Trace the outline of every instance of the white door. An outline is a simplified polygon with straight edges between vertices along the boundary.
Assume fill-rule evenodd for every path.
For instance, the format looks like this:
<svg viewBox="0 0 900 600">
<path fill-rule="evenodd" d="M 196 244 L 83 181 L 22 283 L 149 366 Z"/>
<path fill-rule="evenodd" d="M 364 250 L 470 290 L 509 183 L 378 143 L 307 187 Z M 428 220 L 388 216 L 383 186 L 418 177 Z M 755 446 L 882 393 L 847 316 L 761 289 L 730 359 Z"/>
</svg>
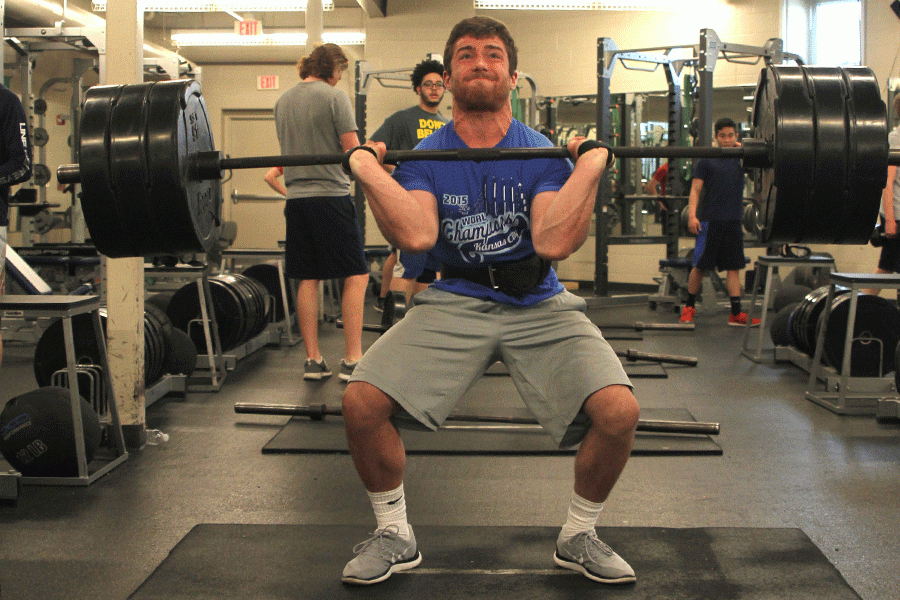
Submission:
<svg viewBox="0 0 900 600">
<path fill-rule="evenodd" d="M 259 248 L 278 249 L 278 242 L 284 240 L 285 234 L 284 206 L 286 201 L 268 186 L 263 178 L 268 168 L 238 169 L 224 173 L 223 193 L 224 197 L 224 219 L 237 222 L 237 236 L 232 248 L 236 249 Z M 265 111 L 223 111 L 224 135 L 223 152 L 231 158 L 280 155 L 280 148 L 276 133 L 273 112 Z"/>
</svg>

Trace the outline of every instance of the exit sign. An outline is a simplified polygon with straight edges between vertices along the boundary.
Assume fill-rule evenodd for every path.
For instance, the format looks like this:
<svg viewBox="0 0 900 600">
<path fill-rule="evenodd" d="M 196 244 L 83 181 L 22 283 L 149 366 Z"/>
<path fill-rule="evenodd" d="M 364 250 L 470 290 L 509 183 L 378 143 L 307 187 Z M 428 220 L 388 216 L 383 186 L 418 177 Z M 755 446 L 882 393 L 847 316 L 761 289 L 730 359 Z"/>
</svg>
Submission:
<svg viewBox="0 0 900 600">
<path fill-rule="evenodd" d="M 279 77 L 276 75 L 266 75 L 264 76 L 259 76 L 257 82 L 257 90 L 275 90 L 279 89 Z"/>
<path fill-rule="evenodd" d="M 240 36 L 255 36 L 262 35 L 262 28 L 260 22 L 256 20 L 243 20 L 235 23 L 235 33 Z"/>
</svg>

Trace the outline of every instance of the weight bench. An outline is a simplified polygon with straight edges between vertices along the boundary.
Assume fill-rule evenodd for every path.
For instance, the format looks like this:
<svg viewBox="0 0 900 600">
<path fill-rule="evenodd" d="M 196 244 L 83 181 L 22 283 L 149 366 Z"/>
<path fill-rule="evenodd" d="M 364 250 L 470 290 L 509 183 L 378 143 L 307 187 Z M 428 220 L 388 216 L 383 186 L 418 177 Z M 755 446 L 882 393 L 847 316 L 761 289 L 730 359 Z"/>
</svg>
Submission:
<svg viewBox="0 0 900 600">
<path fill-rule="evenodd" d="M 652 310 L 656 310 L 658 304 L 671 304 L 675 312 L 680 312 L 680 305 L 686 304 L 688 292 L 688 280 L 692 267 L 692 258 L 679 257 L 659 260 L 659 269 L 662 276 L 656 279 L 660 285 L 656 294 L 648 296 L 648 307 Z M 703 306 L 713 306 L 717 303 L 719 294 L 723 294 L 727 300 L 728 295 L 726 285 L 715 270 L 706 270 L 697 302 Z M 749 264 L 750 259 L 745 257 L 745 264 Z"/>
</svg>

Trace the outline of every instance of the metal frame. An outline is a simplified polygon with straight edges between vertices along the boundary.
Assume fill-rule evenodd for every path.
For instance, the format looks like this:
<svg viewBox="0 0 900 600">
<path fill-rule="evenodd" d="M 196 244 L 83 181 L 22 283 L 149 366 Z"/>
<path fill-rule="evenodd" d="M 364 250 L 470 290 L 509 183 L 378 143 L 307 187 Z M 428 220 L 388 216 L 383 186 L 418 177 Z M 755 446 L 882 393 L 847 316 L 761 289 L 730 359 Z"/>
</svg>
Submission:
<svg viewBox="0 0 900 600">
<path fill-rule="evenodd" d="M 836 268 L 834 259 L 826 256 L 811 256 L 802 258 L 775 256 L 760 256 L 757 261 L 753 281 L 753 290 L 748 311 L 747 324 L 745 328 L 741 349 L 742 354 L 756 363 L 767 362 L 776 362 L 776 348 L 764 349 L 764 343 L 768 311 L 772 294 L 773 281 L 779 267 L 801 267 L 828 268 L 830 273 Z M 756 308 L 759 284 L 761 276 L 765 277 L 765 286 L 761 304 L 761 312 L 755 349 L 749 347 L 750 331 Z"/>
<path fill-rule="evenodd" d="M 879 401 L 884 398 L 896 398 L 898 394 L 892 377 L 884 378 L 851 377 L 850 372 L 851 349 L 856 315 L 858 292 L 862 289 L 900 289 L 900 275 L 886 274 L 831 273 L 824 311 L 819 324 L 815 353 L 812 359 L 807 389 L 805 398 L 841 415 L 876 415 Z M 822 364 L 825 336 L 823 332 L 827 330 L 837 286 L 848 288 L 850 296 L 847 329 L 845 337 L 843 360 L 838 381 L 833 383 L 824 377 L 827 367 Z M 819 380 L 825 381 L 825 390 L 817 391 L 816 387 Z"/>
<path fill-rule="evenodd" d="M 18 317 L 55 318 L 62 319 L 67 361 L 68 382 L 77 382 L 77 356 L 75 351 L 73 330 L 71 318 L 80 314 L 91 313 L 99 354 L 110 418 L 111 438 L 116 457 L 91 473 L 87 462 L 81 411 L 81 398 L 77 384 L 69 386 L 78 468 L 78 475 L 70 477 L 21 477 L 22 484 L 76 486 L 87 486 L 122 463 L 128 458 L 118 412 L 118 402 L 111 382 L 105 337 L 99 315 L 100 299 L 96 296 L 20 295 L 0 296 L 0 309 L 6 315 Z"/>
<path fill-rule="evenodd" d="M 729 63 L 754 64 L 765 58 L 766 64 L 780 64 L 786 56 L 800 63 L 799 57 L 784 52 L 782 40 L 775 38 L 771 39 L 762 47 L 723 43 L 713 29 L 701 29 L 699 43 L 695 45 L 676 45 L 627 50 L 619 50 L 611 38 L 602 37 L 597 39 L 597 128 L 599 139 L 610 139 L 611 130 L 610 111 L 610 82 L 613 69 L 617 61 L 626 69 L 653 72 L 661 65 L 665 66 L 669 98 L 669 145 L 679 144 L 681 137 L 681 91 L 679 76 L 684 66 L 694 66 L 698 74 L 698 107 L 700 125 L 699 146 L 711 146 L 713 73 L 716 61 L 720 56 Z M 609 296 L 608 237 L 606 231 L 606 207 L 611 196 L 611 188 L 608 177 L 605 173 L 599 186 L 595 212 L 598 232 L 595 247 L 595 294 L 602 296 Z M 678 231 L 677 211 L 669 210 L 670 218 L 666 220 L 666 234 L 667 258 L 677 257 Z M 678 59 L 674 57 L 675 51 L 688 48 L 693 50 L 693 59 Z M 630 63 L 650 63 L 652 67 L 639 67 Z M 670 183 L 677 170 L 670 168 Z"/>
</svg>

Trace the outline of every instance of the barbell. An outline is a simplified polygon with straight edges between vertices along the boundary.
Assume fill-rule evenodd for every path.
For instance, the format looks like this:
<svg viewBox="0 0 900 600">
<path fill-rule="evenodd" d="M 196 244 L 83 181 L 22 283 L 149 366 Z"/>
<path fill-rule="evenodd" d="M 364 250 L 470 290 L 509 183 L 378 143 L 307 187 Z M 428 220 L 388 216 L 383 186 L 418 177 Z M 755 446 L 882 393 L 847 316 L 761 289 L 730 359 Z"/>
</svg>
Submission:
<svg viewBox="0 0 900 600">
<path fill-rule="evenodd" d="M 325 416 L 342 416 L 342 409 L 329 406 L 325 404 L 308 406 L 300 405 L 243 403 L 239 402 L 234 405 L 234 411 L 238 414 L 279 415 L 307 417 L 314 421 L 323 420 Z M 639 419 L 637 426 L 637 431 L 656 433 L 681 434 L 719 435 L 720 427 L 719 423 L 706 422 L 649 420 Z M 519 425 L 538 425 L 538 421 L 531 417 L 457 414 L 453 413 L 446 418 L 447 422 L 488 423 Z"/>
<path fill-rule="evenodd" d="M 228 158 L 215 150 L 206 106 L 198 83 L 191 79 L 136 84 L 96 86 L 87 91 L 83 105 L 78 146 L 79 164 L 59 166 L 56 176 L 61 184 L 81 183 L 83 216 L 99 253 L 114 257 L 205 252 L 214 247 L 222 209 L 221 179 L 225 171 L 235 169 L 342 164 L 347 154 L 293 155 Z M 900 151 L 888 149 L 886 108 L 873 72 L 865 67 L 823 67 L 771 65 L 761 71 L 752 109 L 753 135 L 736 148 L 663 146 L 659 147 L 613 147 L 616 158 L 740 158 L 745 168 L 752 169 L 760 208 L 755 227 L 760 242 L 866 243 L 874 226 L 889 164 L 900 164 Z M 441 161 L 480 161 L 570 158 L 566 147 L 388 151 L 384 161 L 388 164 L 416 160 Z"/>
</svg>

